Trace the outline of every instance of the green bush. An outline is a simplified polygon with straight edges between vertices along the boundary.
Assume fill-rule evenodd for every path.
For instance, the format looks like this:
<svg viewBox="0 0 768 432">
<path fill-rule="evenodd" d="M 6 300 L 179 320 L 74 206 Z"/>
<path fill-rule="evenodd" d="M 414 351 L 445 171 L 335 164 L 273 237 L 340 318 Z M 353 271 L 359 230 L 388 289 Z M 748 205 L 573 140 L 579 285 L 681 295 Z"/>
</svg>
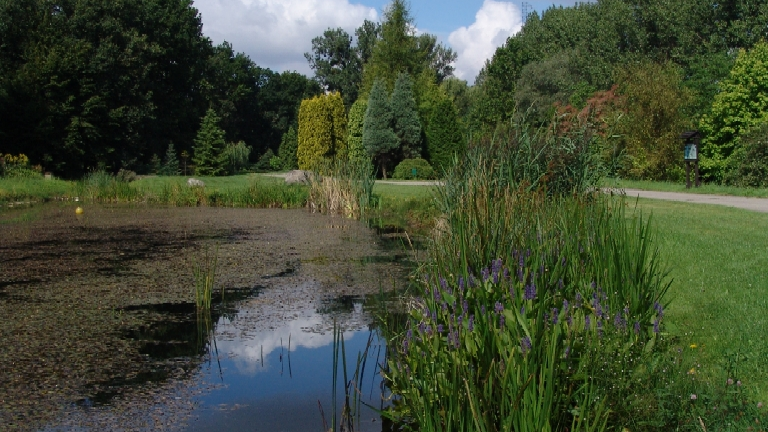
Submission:
<svg viewBox="0 0 768 432">
<path fill-rule="evenodd" d="M 428 180 L 435 179 L 435 173 L 431 165 L 426 160 L 419 158 L 414 159 L 406 159 L 399 163 L 395 169 L 393 174 L 393 178 L 399 180 Z"/>
<path fill-rule="evenodd" d="M 740 139 L 729 161 L 728 168 L 724 177 L 724 183 L 731 185 L 745 187 L 768 187 L 768 124 L 764 123 L 747 134 Z"/>
<path fill-rule="evenodd" d="M 271 149 L 267 149 L 267 151 L 261 156 L 257 162 L 253 167 L 254 171 L 259 172 L 268 172 L 273 170 L 271 162 L 275 155 Z"/>
<path fill-rule="evenodd" d="M 327 160 L 332 160 L 336 158 L 347 159 L 347 116 L 340 93 L 335 92 L 328 95 L 319 96 L 302 101 L 299 109 L 298 142 L 297 156 L 299 168 L 305 170 L 313 170 Z"/>
<path fill-rule="evenodd" d="M 20 154 L 16 156 L 9 154 L 4 155 L 0 154 L 0 176 L 8 178 L 38 178 L 42 176 L 42 167 L 38 166 L 31 166 L 28 158 L 25 154 Z"/>
</svg>

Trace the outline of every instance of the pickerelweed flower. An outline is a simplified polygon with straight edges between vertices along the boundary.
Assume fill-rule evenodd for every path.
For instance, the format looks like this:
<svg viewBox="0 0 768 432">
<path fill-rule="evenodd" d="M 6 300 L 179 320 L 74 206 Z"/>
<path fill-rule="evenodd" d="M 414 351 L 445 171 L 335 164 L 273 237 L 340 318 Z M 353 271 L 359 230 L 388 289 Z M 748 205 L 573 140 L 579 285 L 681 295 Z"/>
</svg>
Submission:
<svg viewBox="0 0 768 432">
<path fill-rule="evenodd" d="M 524 355 L 529 351 L 530 351 L 532 347 L 530 337 L 526 336 L 522 338 L 521 343 L 521 348 L 522 352 Z"/>
<path fill-rule="evenodd" d="M 655 321 L 654 319 L 653 327 L 653 331 L 654 333 L 658 333 L 660 332 L 660 328 L 659 326 L 660 322 L 658 318 Z"/>
<path fill-rule="evenodd" d="M 496 313 L 501 313 L 504 309 L 503 305 L 500 302 L 496 302 L 495 305 L 494 309 Z"/>
<path fill-rule="evenodd" d="M 559 316 L 558 309 L 556 308 L 552 308 L 552 323 L 557 325 Z"/>
<path fill-rule="evenodd" d="M 441 276 L 439 278 L 439 282 L 441 287 L 443 290 L 447 290 L 447 280 Z"/>
<path fill-rule="evenodd" d="M 468 302 L 465 298 L 462 303 L 462 309 L 464 313 L 467 313 L 468 311 Z"/>
<path fill-rule="evenodd" d="M 503 331 L 505 324 L 505 316 L 502 314 L 500 314 L 499 317 L 499 323 L 500 329 L 502 329 Z"/>
<path fill-rule="evenodd" d="M 498 283 L 499 276 L 501 272 L 502 268 L 502 261 L 499 257 L 499 259 L 494 260 L 492 264 L 492 273 L 494 281 L 494 283 Z"/>
<path fill-rule="evenodd" d="M 535 283 L 531 282 L 531 283 L 525 286 L 524 296 L 524 300 L 531 300 L 535 299 L 537 294 L 536 289 Z"/>
<path fill-rule="evenodd" d="M 634 331 L 636 335 L 639 335 L 640 333 L 641 327 L 639 322 L 637 320 L 634 324 Z"/>
<path fill-rule="evenodd" d="M 519 278 L 520 283 L 524 283 L 524 279 L 523 267 L 518 267 L 517 272 L 518 280 Z"/>
<path fill-rule="evenodd" d="M 437 327 L 437 332 L 441 334 L 442 334 L 444 329 L 443 324 L 438 324 Z"/>
<path fill-rule="evenodd" d="M 458 281 L 458 285 L 460 293 L 463 293 L 464 289 L 464 280 L 463 276 L 459 276 Z"/>
<path fill-rule="evenodd" d="M 489 278 L 490 272 L 489 274 L 489 269 L 486 267 L 487 268 L 483 268 L 481 272 L 482 281 L 484 282 L 488 280 Z"/>
<path fill-rule="evenodd" d="M 474 315 L 470 315 L 468 322 L 468 331 L 471 332 L 474 330 Z"/>
</svg>

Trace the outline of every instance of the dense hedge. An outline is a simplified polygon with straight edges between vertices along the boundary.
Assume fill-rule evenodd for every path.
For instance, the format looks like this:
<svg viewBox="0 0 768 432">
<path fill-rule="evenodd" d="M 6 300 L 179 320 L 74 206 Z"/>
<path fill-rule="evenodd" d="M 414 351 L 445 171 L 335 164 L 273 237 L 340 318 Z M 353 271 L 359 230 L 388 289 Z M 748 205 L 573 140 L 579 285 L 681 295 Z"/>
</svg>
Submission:
<svg viewBox="0 0 768 432">
<path fill-rule="evenodd" d="M 343 101 L 339 93 L 334 93 L 318 96 L 302 101 L 299 112 L 298 145 L 297 155 L 299 168 L 305 170 L 315 169 L 324 159 L 347 158 L 347 120 Z"/>
</svg>

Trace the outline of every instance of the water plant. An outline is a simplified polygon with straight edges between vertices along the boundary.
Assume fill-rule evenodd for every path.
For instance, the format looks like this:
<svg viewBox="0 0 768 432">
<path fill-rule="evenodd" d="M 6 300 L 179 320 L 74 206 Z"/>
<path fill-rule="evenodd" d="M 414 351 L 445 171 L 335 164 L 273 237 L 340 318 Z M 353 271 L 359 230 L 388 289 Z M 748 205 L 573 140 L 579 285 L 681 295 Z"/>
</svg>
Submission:
<svg viewBox="0 0 768 432">
<path fill-rule="evenodd" d="M 210 312 L 211 307 L 212 295 L 214 287 L 218 255 L 218 243 L 212 251 L 208 246 L 204 247 L 201 258 L 194 262 L 193 272 L 195 287 L 195 301 L 198 313 L 207 311 Z M 221 293 L 223 299 L 224 292 L 222 286 Z"/>
<path fill-rule="evenodd" d="M 310 176 L 310 189 L 308 201 L 308 205 L 317 211 L 332 213 L 339 213 L 351 218 L 361 218 L 373 203 L 373 188 L 375 181 L 375 172 L 369 159 L 358 159 L 350 161 L 337 159 L 320 165 L 316 173 Z"/>
</svg>

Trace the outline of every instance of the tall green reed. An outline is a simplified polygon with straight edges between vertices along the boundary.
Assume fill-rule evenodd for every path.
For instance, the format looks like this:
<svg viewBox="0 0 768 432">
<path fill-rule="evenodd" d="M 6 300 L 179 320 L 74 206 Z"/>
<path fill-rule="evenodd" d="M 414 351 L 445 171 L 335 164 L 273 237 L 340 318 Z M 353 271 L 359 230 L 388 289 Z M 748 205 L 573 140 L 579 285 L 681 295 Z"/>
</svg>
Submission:
<svg viewBox="0 0 768 432">
<path fill-rule="evenodd" d="M 199 260 L 195 260 L 193 268 L 194 281 L 195 285 L 195 302 L 198 313 L 208 311 L 210 313 L 212 297 L 214 287 L 218 256 L 218 243 L 212 251 L 208 246 L 204 247 L 202 255 Z M 224 292 L 222 286 L 221 293 L 223 299 Z"/>
<path fill-rule="evenodd" d="M 596 183 L 589 169 L 600 169 L 587 135 L 565 142 L 556 137 L 529 135 L 527 130 L 517 130 L 512 140 L 475 147 L 446 177 L 445 187 L 436 193 L 442 214 L 428 264 L 424 267 L 423 296 L 415 300 L 404 332 L 397 340 L 397 354 L 390 359 L 388 374 L 393 393 L 401 398 L 391 415 L 418 430 L 540 431 L 557 430 L 604 430 L 612 418 L 617 402 L 606 399 L 613 385 L 631 386 L 633 374 L 653 351 L 662 330 L 663 296 L 670 284 L 647 219 L 638 214 L 627 214 L 625 201 L 590 192 Z M 626 368 L 606 381 L 595 359 L 616 354 L 625 352 Z M 584 166 L 558 168 L 557 157 L 573 154 L 575 148 L 584 153 L 573 156 Z"/>
</svg>

